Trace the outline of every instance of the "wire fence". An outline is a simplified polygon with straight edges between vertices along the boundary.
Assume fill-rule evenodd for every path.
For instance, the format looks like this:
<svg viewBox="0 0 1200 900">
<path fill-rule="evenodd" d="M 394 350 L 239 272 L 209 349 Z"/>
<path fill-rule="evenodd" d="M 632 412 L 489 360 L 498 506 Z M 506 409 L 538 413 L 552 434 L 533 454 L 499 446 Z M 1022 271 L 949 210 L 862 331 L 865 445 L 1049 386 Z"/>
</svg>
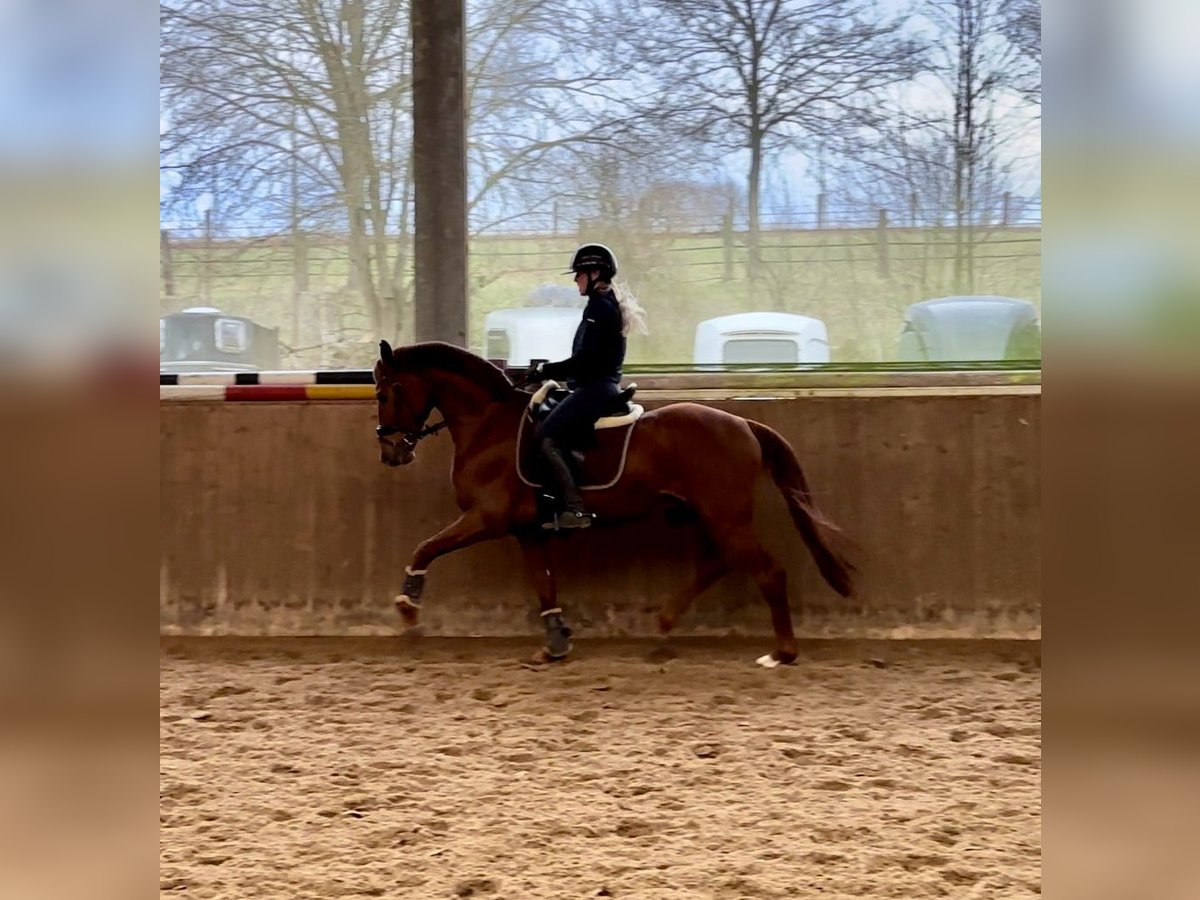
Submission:
<svg viewBox="0 0 1200 900">
<path fill-rule="evenodd" d="M 861 215 L 854 227 L 813 227 L 814 217 L 781 218 L 755 234 L 729 217 L 691 229 L 672 227 L 610 227 L 594 235 L 617 249 L 625 279 L 646 303 L 656 325 L 653 339 L 639 347 L 643 357 L 668 361 L 690 357 L 689 335 L 700 317 L 766 309 L 814 315 L 830 323 L 831 340 L 846 345 L 839 352 L 857 361 L 887 359 L 906 304 L 952 293 L 1001 294 L 1040 302 L 1041 220 L 1032 216 L 955 228 L 936 224 L 908 225 L 876 209 L 874 216 Z M 349 236 L 332 230 L 258 233 L 243 224 L 227 227 L 210 221 L 203 228 L 161 229 L 160 307 L 164 313 L 206 305 L 278 328 L 289 365 L 298 368 L 354 364 L 384 326 L 369 307 L 363 279 L 370 279 L 380 302 L 392 302 L 399 335 L 407 332 L 413 309 L 412 236 L 393 234 L 369 244 L 366 270 L 352 259 Z M 470 334 L 478 336 L 489 311 L 534 303 L 533 288 L 550 283 L 562 285 L 565 261 L 583 235 L 575 231 L 473 234 L 469 244 Z"/>
</svg>

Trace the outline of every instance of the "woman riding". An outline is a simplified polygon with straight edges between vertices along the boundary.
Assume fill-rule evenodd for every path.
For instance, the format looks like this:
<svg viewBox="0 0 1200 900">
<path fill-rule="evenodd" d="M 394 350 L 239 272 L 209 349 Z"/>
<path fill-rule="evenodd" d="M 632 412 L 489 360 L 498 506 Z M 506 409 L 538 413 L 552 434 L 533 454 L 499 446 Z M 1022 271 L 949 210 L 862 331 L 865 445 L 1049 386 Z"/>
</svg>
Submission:
<svg viewBox="0 0 1200 900">
<path fill-rule="evenodd" d="M 626 348 L 626 337 L 631 327 L 642 327 L 642 312 L 632 297 L 619 298 L 611 283 L 618 270 L 616 257 L 607 246 L 592 243 L 583 245 L 575 251 L 568 274 L 573 274 L 580 295 L 588 298 L 580 324 L 574 337 L 571 358 L 557 362 L 534 364 L 528 373 L 527 381 L 541 381 L 551 379 L 565 381 L 571 392 L 537 428 L 537 440 L 565 509 L 551 522 L 543 526 L 549 529 L 576 529 L 590 526 L 594 517 L 584 509 L 582 497 L 564 454 L 603 416 L 610 413 L 618 394 Z"/>
</svg>

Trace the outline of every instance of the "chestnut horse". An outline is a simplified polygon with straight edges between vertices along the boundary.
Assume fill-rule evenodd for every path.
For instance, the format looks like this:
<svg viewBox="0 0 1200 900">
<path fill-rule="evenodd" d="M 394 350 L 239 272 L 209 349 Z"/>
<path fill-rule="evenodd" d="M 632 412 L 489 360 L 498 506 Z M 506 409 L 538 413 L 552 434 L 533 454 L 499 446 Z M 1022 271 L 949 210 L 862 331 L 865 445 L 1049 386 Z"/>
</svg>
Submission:
<svg viewBox="0 0 1200 900">
<path fill-rule="evenodd" d="M 825 580 L 841 596 L 852 595 L 851 566 L 829 543 L 837 529 L 816 511 L 793 448 L 777 432 L 762 424 L 703 405 L 682 402 L 646 412 L 634 427 L 623 474 L 613 487 L 589 492 L 588 503 L 598 525 L 643 517 L 668 498 L 693 510 L 717 552 L 705 555 L 691 584 L 665 601 L 658 620 L 661 632 L 668 633 L 692 600 L 729 571 L 741 569 L 754 579 L 769 607 L 776 640 L 775 651 L 757 661 L 767 667 L 795 661 L 797 649 L 786 592 L 786 571 L 763 547 L 753 531 L 754 483 L 762 471 L 769 473 L 785 499 L 793 521 Z M 519 427 L 530 397 L 488 361 L 446 343 L 422 343 L 394 350 L 385 340 L 374 373 L 382 462 L 392 467 L 412 462 L 418 441 L 442 426 L 424 425 L 435 407 L 440 412 L 456 446 L 451 477 L 461 515 L 445 529 L 421 543 L 412 556 L 397 607 L 409 629 L 417 626 L 426 570 L 436 558 L 479 542 L 511 535 L 516 537 L 536 587 L 548 638 L 539 661 L 563 659 L 572 647 L 558 600 L 547 544 L 549 533 L 541 529 L 535 490 L 521 480 L 515 465 Z"/>
</svg>

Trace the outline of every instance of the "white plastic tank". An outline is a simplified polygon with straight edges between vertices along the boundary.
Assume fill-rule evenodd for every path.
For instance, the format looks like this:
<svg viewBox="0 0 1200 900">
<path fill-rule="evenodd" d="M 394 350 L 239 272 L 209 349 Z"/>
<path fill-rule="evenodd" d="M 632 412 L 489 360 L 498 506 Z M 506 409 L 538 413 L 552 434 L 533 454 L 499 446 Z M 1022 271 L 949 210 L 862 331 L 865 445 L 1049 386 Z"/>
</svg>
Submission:
<svg viewBox="0 0 1200 900">
<path fill-rule="evenodd" d="M 535 287 L 528 292 L 525 307 L 496 310 L 485 315 L 483 357 L 493 360 L 507 360 L 508 366 L 516 368 L 527 366 L 535 359 L 556 361 L 570 357 L 575 333 L 582 319 L 582 311 L 587 301 L 574 285 L 547 283 Z"/>
<path fill-rule="evenodd" d="M 724 316 L 702 321 L 696 326 L 692 361 L 697 364 L 771 364 L 822 363 L 830 361 L 828 334 L 825 323 L 821 319 L 793 314 L 773 312 L 751 312 Z"/>
<path fill-rule="evenodd" d="M 972 295 L 932 299 L 911 305 L 906 311 L 904 327 L 898 342 L 897 355 L 900 360 L 910 362 L 941 361 L 981 361 L 1040 356 L 1040 324 L 1036 307 L 1027 300 L 989 295 Z"/>
<path fill-rule="evenodd" d="M 528 366 L 532 360 L 539 359 L 556 361 L 570 357 L 575 333 L 581 320 L 582 312 L 577 308 L 544 307 L 495 310 L 485 316 L 483 357 L 494 360 L 505 359 L 510 367 L 518 368 Z"/>
</svg>

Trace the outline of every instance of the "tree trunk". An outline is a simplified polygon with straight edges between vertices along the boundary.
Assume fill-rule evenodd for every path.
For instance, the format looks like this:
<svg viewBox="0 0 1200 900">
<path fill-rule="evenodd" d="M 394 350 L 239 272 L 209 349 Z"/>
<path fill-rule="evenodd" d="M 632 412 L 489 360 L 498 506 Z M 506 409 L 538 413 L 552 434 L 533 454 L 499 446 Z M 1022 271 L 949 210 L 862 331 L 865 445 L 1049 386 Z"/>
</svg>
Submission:
<svg viewBox="0 0 1200 900">
<path fill-rule="evenodd" d="M 173 300 L 176 294 L 172 248 L 168 229 L 160 229 L 160 266 L 164 292 L 167 298 Z"/>
<path fill-rule="evenodd" d="M 760 245 L 760 230 L 759 213 L 762 158 L 762 135 L 756 131 L 752 131 L 750 139 L 750 165 L 748 179 L 748 233 L 747 237 L 748 253 L 748 270 L 751 280 L 757 280 L 761 275 L 762 267 Z"/>
<path fill-rule="evenodd" d="M 354 278 L 354 286 L 362 295 L 373 328 L 378 334 L 382 324 L 382 312 L 372 273 L 370 243 L 366 227 L 366 212 L 359 203 L 358 208 L 351 211 L 350 218 L 351 225 L 350 230 L 349 250 L 350 262 Z"/>
<path fill-rule="evenodd" d="M 979 20 L 980 12 L 973 0 L 959 0 L 957 5 L 958 19 L 958 67 L 955 106 L 955 265 L 954 280 L 956 293 L 971 293 L 974 289 L 974 237 L 972 223 L 975 201 L 975 177 L 978 164 L 979 135 L 976 120 L 976 76 L 981 37 Z"/>
</svg>

